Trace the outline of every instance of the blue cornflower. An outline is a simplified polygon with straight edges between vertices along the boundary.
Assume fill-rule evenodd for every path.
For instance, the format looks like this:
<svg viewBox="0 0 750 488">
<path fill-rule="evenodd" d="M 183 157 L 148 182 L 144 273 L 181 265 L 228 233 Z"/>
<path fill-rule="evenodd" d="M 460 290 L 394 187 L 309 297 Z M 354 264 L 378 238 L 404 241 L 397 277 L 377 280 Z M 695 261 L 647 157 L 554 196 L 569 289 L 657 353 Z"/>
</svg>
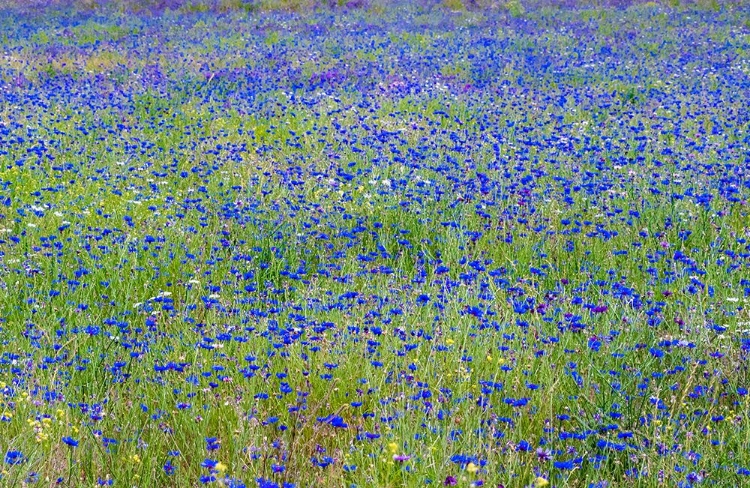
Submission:
<svg viewBox="0 0 750 488">
<path fill-rule="evenodd" d="M 74 448 L 78 446 L 79 442 L 75 439 L 69 436 L 62 437 L 62 441 L 66 444 Z"/>
<path fill-rule="evenodd" d="M 557 461 L 553 463 L 553 464 L 556 469 L 565 470 L 570 470 L 574 468 L 575 467 L 573 461 L 568 460 L 570 461 Z"/>
<path fill-rule="evenodd" d="M 11 465 L 22 464 L 26 459 L 22 452 L 18 451 L 8 451 L 5 456 L 5 463 Z"/>
<path fill-rule="evenodd" d="M 206 445 L 206 449 L 209 451 L 217 450 L 221 447 L 220 445 L 221 441 L 218 438 L 214 437 L 208 437 L 206 438 L 205 439 Z"/>
</svg>

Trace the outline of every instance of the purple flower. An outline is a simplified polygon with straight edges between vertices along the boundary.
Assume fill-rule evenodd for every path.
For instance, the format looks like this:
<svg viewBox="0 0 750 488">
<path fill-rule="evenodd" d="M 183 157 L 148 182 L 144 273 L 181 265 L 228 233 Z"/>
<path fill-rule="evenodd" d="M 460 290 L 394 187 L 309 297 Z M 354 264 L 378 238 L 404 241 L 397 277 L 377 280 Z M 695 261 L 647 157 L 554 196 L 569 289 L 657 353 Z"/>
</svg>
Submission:
<svg viewBox="0 0 750 488">
<path fill-rule="evenodd" d="M 703 476 L 701 474 L 694 472 L 692 472 L 687 475 L 687 480 L 692 486 L 692 484 L 701 482 L 703 480 Z"/>
<path fill-rule="evenodd" d="M 457 480 L 454 476 L 450 476 L 450 475 L 446 477 L 443 483 L 444 486 L 453 486 L 457 485 Z"/>
<path fill-rule="evenodd" d="M 551 458 L 551 451 L 544 449 L 540 447 L 536 449 L 536 454 L 540 462 L 546 462 L 550 460 Z"/>
</svg>

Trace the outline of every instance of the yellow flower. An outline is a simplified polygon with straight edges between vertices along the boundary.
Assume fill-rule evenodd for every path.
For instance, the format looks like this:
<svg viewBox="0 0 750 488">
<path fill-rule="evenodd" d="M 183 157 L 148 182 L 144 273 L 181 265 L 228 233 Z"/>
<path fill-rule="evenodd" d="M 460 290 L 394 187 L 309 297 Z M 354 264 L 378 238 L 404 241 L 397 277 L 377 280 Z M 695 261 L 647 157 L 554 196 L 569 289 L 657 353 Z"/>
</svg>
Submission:
<svg viewBox="0 0 750 488">
<path fill-rule="evenodd" d="M 453 345 L 455 341 L 454 340 L 449 338 L 449 339 L 446 340 L 446 344 L 451 345 Z"/>
<path fill-rule="evenodd" d="M 397 452 L 398 448 L 398 444 L 394 442 L 392 442 L 388 444 L 388 448 L 391 453 L 394 454 Z"/>
<path fill-rule="evenodd" d="M 535 481 L 535 486 L 538 488 L 543 487 L 549 485 L 549 481 L 546 479 L 542 477 L 537 477 Z"/>
<path fill-rule="evenodd" d="M 222 463 L 223 462 L 218 462 L 214 467 L 214 469 L 220 472 L 223 472 L 227 470 L 228 466 Z"/>
<path fill-rule="evenodd" d="M 473 474 L 477 472 L 479 468 L 472 462 L 470 462 L 466 467 L 466 469 L 468 472 Z"/>
</svg>

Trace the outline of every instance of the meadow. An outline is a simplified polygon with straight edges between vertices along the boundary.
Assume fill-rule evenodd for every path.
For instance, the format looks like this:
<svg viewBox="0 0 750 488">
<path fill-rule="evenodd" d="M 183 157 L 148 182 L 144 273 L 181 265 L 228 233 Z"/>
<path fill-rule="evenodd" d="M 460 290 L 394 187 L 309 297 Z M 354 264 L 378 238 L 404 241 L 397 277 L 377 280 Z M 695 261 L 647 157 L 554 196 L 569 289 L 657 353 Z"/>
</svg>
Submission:
<svg viewBox="0 0 750 488">
<path fill-rule="evenodd" d="M 750 5 L 711 2 L 685 3 L 467 2 L 360 2 L 295 9 L 295 2 L 141 2 L 98 5 L 84 1 L 37 8 L 5 0 L 0 20 L 0 486 L 279 487 L 498 487 L 741 486 L 750 484 L 750 311 Z"/>
</svg>

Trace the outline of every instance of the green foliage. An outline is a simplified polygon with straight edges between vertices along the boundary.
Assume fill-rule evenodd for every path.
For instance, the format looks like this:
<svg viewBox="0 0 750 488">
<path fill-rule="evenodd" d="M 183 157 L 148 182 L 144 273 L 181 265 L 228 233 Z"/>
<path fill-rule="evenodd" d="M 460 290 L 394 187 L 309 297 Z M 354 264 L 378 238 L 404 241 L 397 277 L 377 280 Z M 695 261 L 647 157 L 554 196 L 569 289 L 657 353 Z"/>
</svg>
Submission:
<svg viewBox="0 0 750 488">
<path fill-rule="evenodd" d="M 464 10 L 465 6 L 462 0 L 443 0 L 443 5 L 447 8 L 451 10 L 457 11 Z"/>
<path fill-rule="evenodd" d="M 505 2 L 505 7 L 510 15 L 513 17 L 521 17 L 525 14 L 526 10 L 521 0 L 509 0 Z"/>
</svg>

